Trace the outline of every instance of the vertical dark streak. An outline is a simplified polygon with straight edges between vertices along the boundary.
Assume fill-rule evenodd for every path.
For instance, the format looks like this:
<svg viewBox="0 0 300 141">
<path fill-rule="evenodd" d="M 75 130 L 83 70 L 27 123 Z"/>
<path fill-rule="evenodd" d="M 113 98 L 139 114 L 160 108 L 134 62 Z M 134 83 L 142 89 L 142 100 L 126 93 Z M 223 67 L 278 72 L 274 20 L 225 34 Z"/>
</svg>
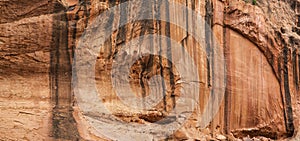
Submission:
<svg viewBox="0 0 300 141">
<path fill-rule="evenodd" d="M 207 62 L 207 76 L 208 88 L 214 87 L 213 86 L 213 76 L 214 72 L 213 67 L 214 66 L 213 61 L 214 63 L 213 56 L 214 52 L 213 50 L 213 46 L 212 41 L 213 43 L 212 36 L 212 20 L 213 14 L 212 16 L 213 11 L 212 4 L 211 0 L 206 0 L 205 7 L 206 12 L 205 15 L 205 38 L 206 44 Z M 213 89 L 210 89 L 210 97 L 208 98 L 215 100 L 215 97 Z M 212 105 L 210 110 L 213 111 L 214 109 L 213 103 L 211 103 Z M 209 115 L 212 116 L 214 115 Z M 212 126 L 211 128 L 213 128 Z"/>
<path fill-rule="evenodd" d="M 72 53 L 71 51 L 72 65 L 72 97 L 74 96 L 73 91 L 73 87 L 76 87 L 78 80 L 77 81 L 77 76 L 76 59 L 75 54 L 76 44 L 77 36 L 76 38 L 77 30 L 77 26 L 79 18 L 78 12 L 80 11 L 80 7 L 79 10 L 75 12 L 74 23 L 74 25 L 71 25 L 71 49 Z M 74 106 L 73 103 L 72 106 Z M 73 102 L 73 97 L 72 100 Z"/>
<path fill-rule="evenodd" d="M 69 50 L 68 41 L 69 29 L 67 15 L 65 7 L 56 2 L 54 10 L 53 24 L 52 39 L 50 57 L 50 78 L 51 93 L 52 97 L 55 97 L 55 101 L 52 101 L 55 105 L 53 109 L 52 120 L 53 124 L 52 127 L 53 137 L 57 139 L 70 140 L 79 140 L 79 135 L 76 124 L 75 120 L 72 114 L 72 107 L 71 103 L 72 99 L 71 91 L 71 79 L 72 75 L 71 60 L 71 56 Z"/>
<path fill-rule="evenodd" d="M 146 67 L 148 70 L 148 72 L 153 71 L 154 55 L 150 55 L 149 58 L 149 60 L 147 62 Z M 153 30 L 155 25 L 154 26 L 155 22 L 154 20 L 149 21 L 151 20 L 147 21 L 147 28 L 148 34 L 152 34 L 155 32 L 150 30 Z M 154 38 L 153 38 L 149 41 L 150 43 L 150 52 L 153 52 L 154 46 Z M 150 3 L 152 4 L 150 5 L 149 6 L 148 2 L 144 2 L 143 0 L 143 6 L 147 6 L 150 7 L 148 6 L 154 7 L 155 5 L 155 1 Z M 154 11 L 151 11 L 151 13 L 154 13 Z"/>
<path fill-rule="evenodd" d="M 277 64 L 278 70 L 276 71 L 281 72 L 282 68 L 281 70 L 281 65 L 280 61 L 281 63 L 281 58 L 278 57 L 277 62 L 279 63 Z M 279 82 L 283 81 L 282 80 L 281 74 L 280 73 Z"/>
<path fill-rule="evenodd" d="M 293 62 L 292 60 L 293 64 L 293 69 L 294 81 L 297 92 L 299 89 L 299 83 L 298 79 L 297 64 L 297 52 L 296 48 L 293 52 L 292 59 L 293 57 Z"/>
<path fill-rule="evenodd" d="M 128 7 L 122 6 L 121 5 L 120 14 L 120 23 L 127 23 Z M 122 41 L 124 38 L 125 43 L 127 40 L 127 27 L 126 25 L 122 27 L 121 27 L 118 33 L 117 38 L 121 39 Z M 120 0 L 121 4 L 122 3 L 126 2 L 126 0 Z"/>
<path fill-rule="evenodd" d="M 142 93 L 143 101 L 146 96 L 146 92 L 145 85 L 143 79 L 143 75 L 146 69 L 146 67 L 145 62 L 141 61 L 142 70 L 139 78 L 141 87 L 142 87 Z"/>
<path fill-rule="evenodd" d="M 55 98 L 55 106 L 58 105 L 59 105 L 59 100 L 58 102 L 59 97 L 58 92 L 59 94 L 58 89 L 58 78 L 59 62 L 59 44 L 60 40 L 61 36 L 60 38 L 60 34 L 59 31 L 56 36 L 57 36 L 57 37 L 55 41 L 56 42 L 55 46 L 56 44 L 55 49 L 55 62 L 54 66 L 55 64 L 54 73 L 55 71 L 54 76 L 54 86 L 55 94 L 54 92 Z M 59 27 L 59 30 L 58 31 L 61 29 Z"/>
<path fill-rule="evenodd" d="M 286 105 L 287 123 L 287 132 L 288 136 L 292 136 L 294 132 L 293 114 L 292 104 L 291 101 L 291 97 L 289 84 L 289 80 L 288 63 L 288 48 L 285 44 L 285 46 L 283 50 L 284 64 L 283 68 L 284 72 L 284 83 L 285 101 Z"/>
<path fill-rule="evenodd" d="M 89 26 L 88 25 L 89 18 L 90 16 L 90 12 L 87 8 L 87 5 L 90 5 L 90 0 L 84 0 L 84 8 L 85 22 L 85 27 Z"/>
<path fill-rule="evenodd" d="M 171 41 L 167 39 L 167 53 L 168 63 L 168 67 L 170 67 L 169 70 L 169 75 L 171 90 L 171 96 L 173 104 L 173 108 L 175 108 L 176 104 L 174 90 L 175 92 L 175 84 L 173 72 L 172 57 L 172 50 Z M 169 21 L 170 21 L 169 9 L 169 5 L 168 1 L 165 1 L 166 11 L 165 9 L 166 13 L 166 20 Z M 170 29 L 170 23 L 168 22 L 166 22 L 166 35 L 164 36 L 171 38 Z"/>
<path fill-rule="evenodd" d="M 292 67 L 294 79 L 293 79 L 296 91 L 298 91 L 299 87 L 298 77 L 297 68 L 297 48 L 294 48 L 294 47 L 298 45 L 295 45 L 295 39 L 292 37 L 290 37 L 289 40 L 289 42 L 293 48 L 292 49 L 291 52 L 291 57 Z"/>
<path fill-rule="evenodd" d="M 108 28 L 107 32 L 111 33 L 115 32 L 111 30 L 113 30 L 113 26 L 115 19 L 115 13 L 111 12 L 109 16 L 109 19 L 106 25 L 105 24 L 106 28 L 107 30 Z M 113 53 L 113 45 L 117 44 L 113 41 L 113 39 L 112 34 L 107 41 L 106 41 L 108 45 L 109 45 L 107 51 L 108 49 L 109 54 L 107 59 L 111 58 Z M 115 2 L 117 1 L 113 0 L 109 2 L 109 8 L 113 7 L 113 5 L 114 7 L 116 3 Z M 107 48 L 107 46 L 104 46 L 104 48 Z M 126 35 L 124 36 L 126 37 Z M 126 40 L 126 38 L 124 39 Z M 107 67 L 106 65 L 105 67 Z"/>
<path fill-rule="evenodd" d="M 167 107 L 166 94 L 166 90 L 164 76 L 162 61 L 162 55 L 161 57 L 162 53 L 162 43 L 161 39 L 158 39 L 159 53 L 159 60 L 160 70 L 160 74 L 162 78 L 162 84 L 163 96 L 164 110 L 167 111 Z M 162 14 L 161 11 L 161 7 L 162 1 L 160 0 L 158 0 L 156 4 L 157 12 L 156 14 L 155 12 L 155 15 L 156 19 L 160 19 L 160 14 Z M 161 35 L 162 34 L 161 29 L 162 25 L 161 27 L 161 21 L 157 21 L 158 29 L 158 35 Z"/>
<path fill-rule="evenodd" d="M 224 56 L 226 64 L 226 69 L 227 67 L 226 74 L 226 81 L 225 94 L 224 111 L 224 125 L 225 123 L 224 132 L 227 134 L 231 133 L 230 132 L 230 121 L 231 105 L 230 107 L 231 99 L 231 87 L 230 64 L 231 63 L 230 56 L 230 49 L 229 45 L 226 41 L 230 42 L 229 39 L 229 37 L 226 37 L 227 33 L 226 31 L 227 31 L 226 27 L 223 27 L 223 34 L 224 52 Z"/>
<path fill-rule="evenodd" d="M 74 57 L 76 46 L 76 41 L 77 37 L 76 39 L 77 27 L 77 23 L 79 19 L 78 10 L 75 14 L 75 18 L 74 21 L 75 19 L 74 26 L 72 32 L 72 42 L 71 40 L 72 44 L 71 48 L 72 50 L 72 59 Z"/>
<path fill-rule="evenodd" d="M 61 34 L 63 34 L 63 38 L 61 39 L 65 40 L 62 42 L 65 42 L 65 50 L 66 58 L 65 56 L 66 63 L 65 68 L 66 66 L 65 74 L 69 78 L 67 78 L 69 83 L 71 84 L 68 85 L 68 89 L 70 89 L 70 93 L 68 94 L 69 104 L 72 102 L 72 97 L 71 90 L 72 92 L 71 87 L 72 71 L 71 56 L 69 50 L 69 24 L 66 11 L 65 10 L 65 14 L 63 14 L 63 22 L 64 20 L 66 25 L 65 30 L 65 32 Z M 72 109 L 72 107 L 69 108 Z"/>
<path fill-rule="evenodd" d="M 211 3 L 210 5 L 211 13 L 210 17 L 211 15 L 210 24 L 210 29 L 207 30 L 210 30 L 210 42 L 211 46 L 210 44 L 211 54 L 211 83 L 212 87 L 211 92 L 211 97 L 214 101 L 216 99 L 215 92 L 216 91 L 214 91 L 216 87 L 215 78 L 215 56 L 214 58 L 215 52 L 215 48 L 214 44 L 215 42 L 213 36 L 213 32 L 212 34 L 213 30 L 212 28 L 213 26 L 213 6 L 212 2 L 209 3 Z M 213 109 L 216 108 L 220 108 L 218 107 L 213 106 L 213 102 L 212 104 L 212 110 L 215 111 L 219 109 Z M 212 117 L 214 116 L 212 111 Z"/>
<path fill-rule="evenodd" d="M 294 132 L 293 113 L 291 98 L 289 82 L 289 70 L 288 65 L 289 67 L 288 60 L 288 56 L 292 54 L 291 51 L 289 55 L 289 49 L 287 44 L 281 35 L 282 34 L 277 34 L 277 36 L 280 40 L 283 45 L 283 55 L 282 53 L 283 58 L 282 58 L 283 60 L 281 61 L 283 65 L 281 69 L 279 64 L 279 72 L 282 72 L 281 70 L 283 70 L 283 79 L 281 78 L 280 77 L 281 85 L 283 82 L 283 86 L 284 92 L 283 92 L 281 87 L 281 90 L 283 99 L 285 119 L 285 123 L 287 134 L 290 138 L 292 136 Z M 290 41 L 291 42 L 292 42 L 291 38 Z M 282 75 L 281 76 L 282 78 Z"/>
<path fill-rule="evenodd" d="M 286 129 L 286 131 L 288 130 L 287 127 L 288 129 L 287 124 L 288 126 L 287 122 L 288 124 L 287 120 L 286 107 L 285 97 L 284 94 L 283 89 L 284 88 L 280 87 L 281 103 L 282 101 L 283 109 L 283 113 L 284 121 Z M 279 71 L 280 73 L 282 69 L 281 65 L 280 61 L 281 62 L 280 58 L 278 58 L 278 73 Z M 281 84 L 282 81 L 282 77 L 281 73 L 280 74 L 279 80 Z"/>
<path fill-rule="evenodd" d="M 143 104 L 145 104 L 144 99 L 146 96 L 146 89 L 144 81 L 144 78 L 146 81 L 147 77 L 146 79 L 147 74 L 146 74 L 149 68 L 147 60 L 145 60 L 147 59 L 143 60 L 142 59 L 141 64 L 142 69 L 141 72 L 139 80 L 140 78 L 140 84 L 142 88 L 142 92 Z M 139 21 L 142 28 L 140 33 L 139 36 L 139 42 L 142 43 L 144 39 L 144 35 L 145 35 L 147 30 L 149 30 L 149 26 L 148 28 L 147 23 L 149 21 L 143 20 L 145 21 Z M 142 7 L 144 7 L 148 6 L 147 3 L 147 2 L 142 1 Z M 143 105 L 144 107 L 146 106 L 144 105 Z M 143 12 L 145 11 L 140 11 Z M 151 54 L 150 57 L 152 56 Z"/>
<path fill-rule="evenodd" d="M 278 72 L 280 72 L 280 75 L 279 80 L 282 85 L 283 83 L 283 89 L 281 86 L 280 88 L 283 106 L 284 119 L 287 135 L 288 136 L 292 136 L 294 132 L 293 116 L 293 112 L 291 102 L 290 89 L 289 85 L 288 70 L 288 49 L 287 44 L 281 35 L 282 34 L 277 33 L 276 35 L 280 40 L 283 45 L 283 55 L 282 53 L 283 58 L 278 58 Z M 283 77 L 282 74 L 282 69 L 283 71 Z M 280 65 L 283 64 L 282 66 Z M 284 88 L 284 92 L 283 90 Z"/>
<path fill-rule="evenodd" d="M 189 28 L 187 27 L 189 27 L 188 24 L 188 0 L 186 0 L 185 4 L 186 3 L 185 7 L 186 6 L 183 12 L 184 15 L 185 13 L 186 21 L 186 27 L 185 25 L 186 31 L 186 37 L 181 41 L 182 49 L 183 57 L 185 54 L 184 55 L 185 51 L 185 45 L 187 40 Z M 185 61 L 185 58 L 182 59 Z"/>
<path fill-rule="evenodd" d="M 59 123 L 57 120 L 55 120 L 56 113 L 54 109 L 56 108 L 59 103 L 58 100 L 59 96 L 58 95 L 58 87 L 57 89 L 58 83 L 58 79 L 59 57 L 59 52 L 60 32 L 60 26 L 57 21 L 59 21 L 61 20 L 59 15 L 55 15 L 65 9 L 59 4 L 57 3 L 54 4 L 54 9 L 53 13 L 54 13 L 53 19 L 52 40 L 50 50 L 50 70 L 49 74 L 50 80 L 50 89 L 53 105 L 54 103 L 54 107 L 52 115 L 52 133 L 55 138 L 58 138 L 57 128 Z"/>
<path fill-rule="evenodd" d="M 207 61 L 207 75 L 208 87 L 211 87 L 211 76 L 210 72 L 211 70 L 210 66 L 211 66 L 210 62 L 211 54 L 211 36 L 212 36 L 210 32 L 212 30 L 210 30 L 212 23 L 212 8 L 211 1 L 209 0 L 204 0 L 206 1 L 205 8 L 206 9 L 205 20 L 206 24 L 205 25 L 205 35 L 206 45 Z"/>
</svg>

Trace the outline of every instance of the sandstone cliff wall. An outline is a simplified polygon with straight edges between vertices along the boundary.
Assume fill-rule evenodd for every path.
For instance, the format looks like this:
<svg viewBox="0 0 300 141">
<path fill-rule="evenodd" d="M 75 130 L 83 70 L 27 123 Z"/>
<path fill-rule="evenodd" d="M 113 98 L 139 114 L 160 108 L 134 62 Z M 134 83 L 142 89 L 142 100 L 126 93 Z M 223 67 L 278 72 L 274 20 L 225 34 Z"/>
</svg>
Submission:
<svg viewBox="0 0 300 141">
<path fill-rule="evenodd" d="M 201 34 L 205 39 L 206 44 L 199 44 L 190 34 L 173 24 L 152 20 L 145 20 L 127 24 L 113 32 L 98 55 L 96 66 L 96 76 L 97 90 L 104 92 L 99 97 L 109 110 L 122 121 L 143 124 L 154 122 L 163 118 L 176 105 L 176 101 L 180 96 L 180 76 L 175 65 L 165 59 L 158 56 L 149 55 L 141 59 L 131 67 L 130 82 L 133 92 L 138 96 L 142 97 L 148 95 L 151 88 L 146 82 L 152 77 L 158 74 L 163 75 L 165 79 L 164 83 L 157 82 L 164 90 L 166 97 L 154 109 L 147 111 L 136 111 L 123 104 L 117 96 L 110 80 L 115 56 L 122 51 L 122 47 L 136 37 L 152 34 L 168 36 L 183 46 L 195 61 L 199 77 L 201 93 L 198 106 L 188 121 L 176 132 L 168 138 L 177 140 L 188 139 L 209 140 L 224 136 L 228 139 L 251 137 L 261 137 L 275 139 L 299 139 L 299 92 L 300 62 L 299 58 L 300 28 L 300 1 L 257 0 L 256 5 L 240 0 L 219 0 L 183 1 L 175 0 L 197 12 L 206 20 L 207 26 L 211 28 L 214 35 L 210 34 L 204 29 L 205 25 L 199 25 L 204 28 Z M 79 107 L 71 82 L 76 74 L 76 69 L 72 68 L 74 57 L 80 38 L 85 30 L 104 11 L 126 1 L 70 0 L 54 0 L 30 1 L 0 0 L 0 85 L 0 117 L 0 140 L 49 140 L 53 139 L 70 140 L 110 140 L 108 137 L 94 129 L 89 121 L 107 117 L 91 113 L 83 113 Z M 218 49 L 225 59 L 226 75 L 225 95 L 220 106 L 218 111 L 208 126 L 203 129 L 198 126 L 209 96 L 218 93 L 211 91 L 211 87 L 224 85 L 214 83 L 214 75 L 220 64 L 212 64 L 207 62 L 209 48 L 214 47 L 213 39 L 219 43 Z M 147 13 L 143 7 L 149 6 L 141 1 L 135 5 L 131 5 L 110 17 L 111 23 L 118 25 L 120 21 L 126 21 L 135 13 Z M 197 23 L 193 20 L 179 19 L 180 15 L 172 15 L 169 11 L 175 10 L 164 7 L 158 0 L 152 6 L 156 13 L 163 13 L 174 19 L 190 22 L 185 28 Z M 143 44 L 155 47 L 160 45 L 155 41 L 148 41 L 144 40 Z M 165 41 L 159 41 L 165 45 L 170 45 Z M 140 79 L 139 74 L 146 76 Z M 182 15 L 188 14 L 183 10 Z M 109 28 L 105 32 L 111 32 Z"/>
</svg>

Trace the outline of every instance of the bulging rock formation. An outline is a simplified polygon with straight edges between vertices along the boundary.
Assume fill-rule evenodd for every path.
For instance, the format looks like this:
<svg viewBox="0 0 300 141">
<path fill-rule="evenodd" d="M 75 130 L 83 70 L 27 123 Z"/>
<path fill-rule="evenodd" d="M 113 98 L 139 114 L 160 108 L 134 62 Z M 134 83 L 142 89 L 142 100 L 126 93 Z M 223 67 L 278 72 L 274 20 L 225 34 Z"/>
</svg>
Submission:
<svg viewBox="0 0 300 141">
<path fill-rule="evenodd" d="M 99 0 L 48 0 L 32 1 L 0 0 L 0 122 L 0 139 L 5 140 L 155 140 L 163 139 L 180 140 L 300 140 L 300 103 L 299 99 L 300 67 L 299 51 L 300 37 L 300 0 L 258 0 L 254 2 L 249 0 L 198 0 L 184 1 L 180 0 L 168 1 L 161 0 L 153 1 Z M 153 18 L 130 21 L 142 15 Z M 168 125 L 174 123 L 176 130 L 172 131 Z M 188 101 L 182 102 L 182 97 L 187 97 Z M 192 15 L 198 15 L 205 23 Z M 158 20 L 165 18 L 172 22 Z M 98 103 L 102 103 L 104 107 L 98 107 Z M 184 105 L 193 105 L 191 109 Z M 173 2 L 181 6 L 173 6 Z M 103 44 L 98 43 L 98 38 Z M 190 58 L 186 59 L 186 53 Z M 199 39 L 195 35 L 199 35 Z"/>
</svg>

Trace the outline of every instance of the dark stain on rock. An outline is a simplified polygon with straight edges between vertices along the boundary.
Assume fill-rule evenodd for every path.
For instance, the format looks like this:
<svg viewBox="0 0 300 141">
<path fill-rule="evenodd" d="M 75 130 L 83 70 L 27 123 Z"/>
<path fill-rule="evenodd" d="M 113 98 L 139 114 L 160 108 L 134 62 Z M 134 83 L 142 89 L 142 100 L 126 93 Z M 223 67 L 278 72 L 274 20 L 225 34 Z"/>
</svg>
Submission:
<svg viewBox="0 0 300 141">
<path fill-rule="evenodd" d="M 299 72 L 297 70 L 297 51 L 296 48 L 293 52 L 292 59 L 293 57 L 293 62 L 292 60 L 293 65 L 293 69 L 294 81 L 296 88 L 297 92 L 299 89 L 299 83 L 298 79 L 299 81 L 298 77 L 299 78 L 298 74 Z"/>
<path fill-rule="evenodd" d="M 160 74 L 162 78 L 162 82 L 160 83 L 162 83 L 163 97 L 164 110 L 167 111 L 167 105 L 166 92 L 165 79 L 164 81 L 165 77 L 165 76 L 163 72 L 163 69 L 160 69 Z M 159 0 L 156 3 L 156 9 L 157 13 L 155 13 L 156 19 L 160 19 L 161 14 L 162 12 L 161 8 L 162 2 L 163 1 Z M 161 38 L 158 42 L 159 48 L 159 64 L 162 64 L 162 42 Z M 157 21 L 159 28 L 158 26 L 159 31 L 158 29 L 158 35 L 162 35 L 161 26 L 162 28 L 161 23 L 161 21 Z"/>
<path fill-rule="evenodd" d="M 171 96 L 173 104 L 172 105 L 174 109 L 176 105 L 175 96 L 175 92 L 174 94 L 175 88 L 175 82 L 173 73 L 172 56 L 172 50 L 171 41 L 169 40 L 167 40 L 167 53 L 168 63 L 168 67 L 167 65 L 169 72 L 168 70 L 169 75 L 169 79 L 171 88 Z M 164 36 L 171 38 L 170 23 L 168 22 L 167 21 L 165 29 L 166 31 L 165 30 L 166 35 Z M 170 21 L 169 4 L 169 2 L 167 1 L 165 1 L 166 9 L 165 8 L 166 14 L 166 20 L 169 21 Z"/>
<path fill-rule="evenodd" d="M 288 136 L 292 136 L 294 132 L 293 114 L 292 104 L 291 102 L 291 98 L 289 82 L 289 76 L 288 61 L 288 57 L 289 51 L 288 53 L 288 48 L 285 44 L 285 46 L 283 50 L 283 67 L 284 85 L 285 100 L 286 108 L 286 115 L 287 119 L 286 126 Z"/>
<path fill-rule="evenodd" d="M 123 42 L 126 42 L 127 40 L 127 35 L 126 37 L 127 30 L 127 26 L 123 26 L 119 28 L 119 31 L 117 35 L 117 44 L 119 44 Z M 127 23 L 128 7 L 122 6 L 121 5 L 120 11 L 123 11 L 120 14 L 120 23 Z M 128 0 L 120 0 L 121 3 L 123 3 L 127 1 Z"/>
<path fill-rule="evenodd" d="M 53 27 L 51 48 L 50 55 L 50 75 L 49 73 L 50 81 L 50 88 L 52 99 L 53 105 L 54 105 L 52 117 L 52 133 L 53 137 L 57 139 L 70 140 L 78 140 L 80 137 L 77 129 L 76 122 L 72 114 L 72 98 L 71 81 L 72 73 L 70 56 L 68 46 L 68 21 L 65 7 L 58 3 L 55 3 L 54 12 L 55 14 L 53 18 Z"/>
<path fill-rule="evenodd" d="M 211 57 L 212 47 L 212 41 L 211 36 L 212 38 L 211 31 L 213 13 L 213 9 L 211 0 L 206 0 L 205 11 L 206 9 L 205 20 L 206 24 L 205 25 L 205 36 L 206 46 L 207 62 L 207 77 L 208 87 L 211 87 L 211 71 L 212 71 L 210 66 L 214 66 L 211 64 L 210 65 L 211 61 L 210 59 L 212 56 Z"/>
<path fill-rule="evenodd" d="M 297 42 L 293 36 L 292 36 L 289 38 L 289 42 L 293 48 L 292 55 L 292 66 L 293 70 L 294 82 L 297 92 L 299 89 L 299 83 L 298 79 L 297 64 L 297 50 L 296 45 L 297 47 L 296 42 Z"/>
<path fill-rule="evenodd" d="M 224 57 L 226 61 L 226 83 L 224 99 L 224 132 L 227 134 L 231 133 L 230 132 L 230 122 L 231 104 L 231 86 L 232 84 L 231 85 L 230 63 L 230 47 L 229 47 L 227 42 L 225 42 L 230 40 L 229 38 L 231 37 L 227 36 L 226 37 L 227 32 L 227 28 L 225 27 L 223 28 L 224 46 Z"/>
<path fill-rule="evenodd" d="M 283 88 L 281 88 L 281 90 L 283 89 L 285 90 L 280 92 L 284 93 L 283 99 L 284 111 L 284 116 L 286 128 L 287 136 L 291 137 L 294 133 L 294 125 L 293 120 L 294 122 L 293 115 L 293 110 L 291 100 L 290 88 L 289 83 L 289 78 L 288 61 L 289 51 L 288 44 L 284 39 L 279 31 L 275 31 L 276 38 L 275 38 L 278 43 L 283 46 L 282 58 L 278 60 L 279 65 L 278 68 L 279 73 L 282 74 L 283 72 L 283 79 L 281 74 L 280 81 L 282 84 L 283 82 Z M 283 63 L 282 64 L 282 65 L 279 64 Z"/>
</svg>

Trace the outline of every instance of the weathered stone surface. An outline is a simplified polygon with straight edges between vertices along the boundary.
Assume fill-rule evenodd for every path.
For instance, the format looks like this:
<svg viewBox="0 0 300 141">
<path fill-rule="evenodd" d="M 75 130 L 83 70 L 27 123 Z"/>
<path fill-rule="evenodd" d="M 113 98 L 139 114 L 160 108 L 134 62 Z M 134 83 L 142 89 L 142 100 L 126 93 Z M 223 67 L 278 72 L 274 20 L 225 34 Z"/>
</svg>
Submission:
<svg viewBox="0 0 300 141">
<path fill-rule="evenodd" d="M 6 72 L 6 75 L 1 75 L 0 106 L 0 112 L 1 110 L 0 119 L 1 123 L 0 130 L 0 138 L 4 140 L 30 140 L 34 139 L 41 140 L 47 140 L 51 139 L 50 135 L 51 131 L 51 121 L 52 107 L 50 103 L 49 86 L 48 76 L 44 74 L 38 74 L 26 76 L 16 75 Z"/>
<path fill-rule="evenodd" d="M 230 111 L 229 116 L 230 122 L 229 130 L 236 130 L 244 128 L 249 129 L 253 128 L 257 134 L 266 134 L 262 136 L 269 136 L 273 138 L 277 138 L 274 136 L 282 136 L 279 134 L 285 133 L 284 117 L 282 101 L 281 100 L 280 85 L 265 57 L 258 49 L 255 45 L 243 37 L 233 31 L 228 30 L 228 38 L 227 42 L 228 44 L 228 53 L 230 56 L 228 59 L 228 64 L 230 68 L 229 76 L 231 81 L 227 85 L 230 90 L 229 94 L 231 98 L 229 100 L 230 106 Z M 263 129 L 259 128 L 267 128 L 268 133 L 264 133 Z M 262 129 L 262 133 L 258 132 Z"/>
<path fill-rule="evenodd" d="M 300 42 L 299 27 L 300 0 L 283 1 L 273 0 L 257 0 L 256 5 L 240 0 L 221 0 L 189 1 L 175 0 L 198 12 L 212 29 L 215 38 L 219 44 L 219 53 L 225 57 L 226 75 L 226 93 L 218 112 L 208 126 L 202 130 L 198 125 L 206 103 L 211 92 L 211 86 L 215 86 L 212 76 L 217 67 L 212 67 L 206 61 L 208 55 L 207 48 L 212 47 L 212 38 L 204 28 L 201 36 L 207 41 L 207 45 L 201 45 L 188 33 L 175 25 L 164 22 L 146 20 L 128 24 L 114 31 L 98 54 L 96 66 L 96 77 L 97 89 L 103 93 L 99 97 L 105 105 L 120 121 L 137 124 L 149 124 L 164 118 L 176 105 L 176 101 L 181 95 L 180 89 L 182 85 L 175 65 L 160 57 L 146 54 L 130 67 L 130 85 L 136 97 L 142 97 L 149 96 L 151 86 L 147 82 L 157 75 L 164 75 L 165 83 L 157 82 L 157 85 L 164 85 L 163 89 L 166 96 L 159 104 L 147 111 L 136 110 L 123 103 L 116 93 L 111 80 L 113 65 L 121 51 L 123 45 L 142 35 L 157 34 L 168 36 L 183 46 L 195 61 L 199 76 L 199 87 L 202 91 L 198 106 L 191 116 L 180 129 L 168 138 L 172 140 L 233 140 L 237 139 L 250 140 L 268 140 L 268 138 L 283 140 L 299 140 L 300 111 L 299 93 L 300 73 L 299 46 Z M 76 69 L 72 68 L 73 59 L 75 51 L 78 46 L 79 38 L 96 17 L 104 11 L 125 1 L 71 0 L 55 0 L 30 1 L 0 0 L 0 122 L 0 139 L 7 140 L 109 140 L 110 138 L 95 129 L 89 121 L 113 123 L 110 116 L 104 114 L 83 112 L 79 107 L 71 85 L 72 77 L 76 76 Z M 113 14 L 111 19 L 114 26 L 118 25 L 120 20 L 127 20 L 125 12 L 131 14 L 147 12 L 143 8 L 143 2 L 139 1 L 121 12 Z M 176 15 L 170 14 L 173 19 L 191 22 L 186 25 L 193 25 L 195 21 L 177 18 L 188 13 L 183 13 Z M 155 5 L 151 5 L 154 10 L 169 13 L 158 1 Z M 134 56 L 134 51 L 130 50 L 129 55 L 125 56 L 123 64 Z M 150 44 L 154 47 L 159 46 L 157 42 L 144 41 L 145 44 Z M 125 130 L 120 136 L 130 133 L 135 134 L 132 130 Z M 147 136 L 152 137 L 153 132 L 146 132 Z M 128 77 L 124 74 L 116 77 Z M 188 117 L 180 115 L 179 119 Z M 111 28 L 106 31 L 102 32 L 110 32 Z M 163 41 L 163 45 L 169 45 Z"/>
</svg>

